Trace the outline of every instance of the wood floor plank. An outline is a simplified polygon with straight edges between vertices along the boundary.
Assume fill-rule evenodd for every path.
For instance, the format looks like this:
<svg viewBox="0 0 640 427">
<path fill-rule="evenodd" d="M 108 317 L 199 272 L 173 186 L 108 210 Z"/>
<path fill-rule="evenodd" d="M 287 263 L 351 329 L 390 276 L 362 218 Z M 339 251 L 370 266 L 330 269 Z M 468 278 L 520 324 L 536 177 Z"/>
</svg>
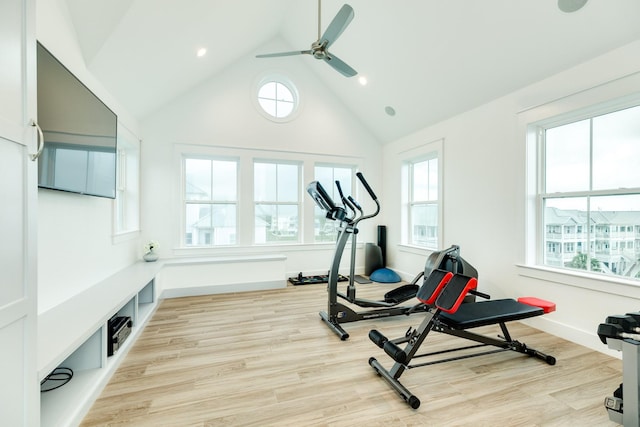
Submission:
<svg viewBox="0 0 640 427">
<path fill-rule="evenodd" d="M 392 361 L 367 338 L 369 329 L 378 329 L 391 338 L 402 336 L 408 328 L 419 324 L 425 313 L 344 324 L 351 336 L 343 342 L 319 319 L 318 311 L 326 309 L 326 285 L 290 286 L 280 290 L 179 298 L 164 300 L 84 420 L 81 426 L 374 426 L 617 426 L 608 419 L 603 400 L 621 383 L 621 361 L 544 333 L 517 322 L 509 325 L 512 336 L 532 347 L 556 357 L 557 365 L 550 366 L 539 360 L 509 351 L 406 371 L 401 378 L 402 383 L 421 399 L 421 408 L 412 411 L 367 363 L 373 355 L 385 366 L 392 366 Z M 465 341 L 443 334 L 431 333 L 423 346 L 423 350 L 440 350 Z M 367 299 L 382 295 L 391 288 L 387 285 L 367 284 L 357 288 Z M 500 330 L 490 326 L 480 329 L 483 333 L 498 334 Z"/>
</svg>

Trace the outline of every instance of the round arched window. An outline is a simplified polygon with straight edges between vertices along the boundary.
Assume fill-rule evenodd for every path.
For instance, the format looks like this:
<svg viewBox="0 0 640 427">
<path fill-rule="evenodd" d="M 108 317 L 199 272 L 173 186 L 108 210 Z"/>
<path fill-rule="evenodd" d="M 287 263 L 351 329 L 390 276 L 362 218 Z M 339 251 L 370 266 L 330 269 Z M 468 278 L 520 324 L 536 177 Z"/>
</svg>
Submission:
<svg viewBox="0 0 640 427">
<path fill-rule="evenodd" d="M 257 102 L 262 112 L 270 119 L 277 121 L 286 121 L 292 119 L 294 114 L 298 107 L 298 94 L 294 85 L 287 79 L 281 76 L 270 76 L 261 80 L 258 85 L 257 96 Z"/>
</svg>

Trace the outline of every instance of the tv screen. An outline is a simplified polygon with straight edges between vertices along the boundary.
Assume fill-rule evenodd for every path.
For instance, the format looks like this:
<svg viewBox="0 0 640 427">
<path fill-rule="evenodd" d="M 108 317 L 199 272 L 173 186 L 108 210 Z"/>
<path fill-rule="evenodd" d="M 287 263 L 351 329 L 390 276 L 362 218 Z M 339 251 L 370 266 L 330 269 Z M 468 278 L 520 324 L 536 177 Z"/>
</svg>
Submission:
<svg viewBox="0 0 640 427">
<path fill-rule="evenodd" d="M 45 48 L 38 42 L 37 49 L 37 82 L 38 122 L 44 136 L 44 148 L 38 162 L 38 177 L 39 187 L 115 199 L 116 188 L 117 116 Z"/>
</svg>

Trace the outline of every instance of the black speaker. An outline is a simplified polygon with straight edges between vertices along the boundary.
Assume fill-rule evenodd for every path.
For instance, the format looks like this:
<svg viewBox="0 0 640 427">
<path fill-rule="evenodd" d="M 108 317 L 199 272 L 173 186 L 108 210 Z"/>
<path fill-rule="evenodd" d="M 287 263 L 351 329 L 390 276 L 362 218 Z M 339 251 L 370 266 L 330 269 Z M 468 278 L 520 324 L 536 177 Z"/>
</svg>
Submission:
<svg viewBox="0 0 640 427">
<path fill-rule="evenodd" d="M 378 246 L 380 247 L 382 256 L 382 267 L 386 267 L 386 226 L 382 225 L 378 225 Z"/>
</svg>

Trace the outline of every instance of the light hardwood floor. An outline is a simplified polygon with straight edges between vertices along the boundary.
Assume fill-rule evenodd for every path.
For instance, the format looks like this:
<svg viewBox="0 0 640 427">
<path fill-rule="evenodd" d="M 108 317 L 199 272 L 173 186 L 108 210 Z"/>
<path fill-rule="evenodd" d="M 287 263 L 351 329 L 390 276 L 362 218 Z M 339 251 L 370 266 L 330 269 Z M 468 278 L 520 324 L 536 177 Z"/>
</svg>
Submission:
<svg viewBox="0 0 640 427">
<path fill-rule="evenodd" d="M 608 418 L 602 402 L 622 381 L 621 361 L 544 333 L 517 322 L 509 324 L 511 335 L 531 347 L 556 357 L 557 365 L 550 366 L 539 360 L 509 351 L 406 371 L 399 380 L 423 402 L 419 409 L 413 410 L 369 367 L 368 360 L 372 355 L 389 368 L 392 360 L 367 339 L 368 330 L 376 328 L 392 339 L 402 336 L 409 326 L 418 326 L 424 313 L 344 324 L 352 337 L 342 342 L 319 318 L 318 311 L 326 309 L 326 285 L 290 286 L 280 290 L 181 298 L 164 300 L 151 320 L 83 422 L 83 426 L 472 426 L 616 426 Z M 465 341 L 432 332 L 422 346 L 430 351 Z M 381 296 L 391 285 L 359 284 L 358 293 L 376 291 Z M 498 328 L 486 327 L 484 333 L 499 334 Z"/>
</svg>

